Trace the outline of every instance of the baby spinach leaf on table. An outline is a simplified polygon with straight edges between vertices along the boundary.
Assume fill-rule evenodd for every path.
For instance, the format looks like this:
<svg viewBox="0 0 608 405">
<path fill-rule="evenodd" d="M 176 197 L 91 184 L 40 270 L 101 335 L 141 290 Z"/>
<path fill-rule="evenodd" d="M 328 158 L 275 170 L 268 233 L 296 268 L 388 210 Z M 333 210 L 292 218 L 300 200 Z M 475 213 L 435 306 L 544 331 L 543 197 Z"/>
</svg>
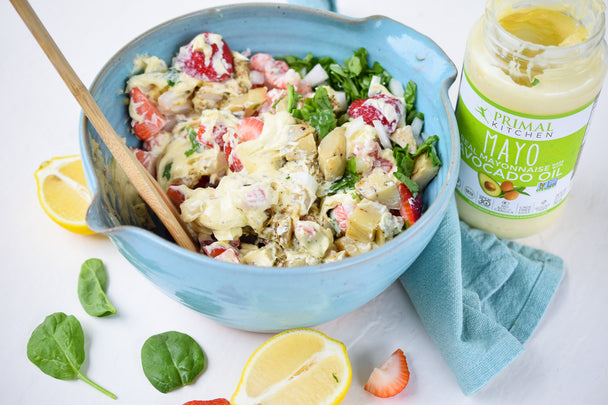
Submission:
<svg viewBox="0 0 608 405">
<path fill-rule="evenodd" d="M 46 374 L 58 379 L 67 380 L 78 378 L 92 386 L 111 398 L 116 399 L 116 395 L 110 392 L 93 382 L 79 370 L 85 359 L 84 340 L 84 333 L 78 320 L 73 315 L 69 316 L 61 312 L 57 312 L 50 315 L 34 330 L 27 344 L 27 358 Z"/>
<path fill-rule="evenodd" d="M 191 383 L 203 370 L 206 364 L 204 353 L 196 341 L 186 334 L 174 331 L 170 331 L 152 336 L 146 340 L 141 350 L 141 360 L 144 373 L 149 381 L 158 391 L 165 393 Z"/>
<path fill-rule="evenodd" d="M 116 314 L 116 310 L 107 297 L 105 293 L 107 282 L 107 278 L 105 268 L 101 260 L 93 258 L 85 261 L 82 265 L 78 280 L 78 296 L 82 306 L 87 313 L 92 316 L 101 317 Z"/>
</svg>

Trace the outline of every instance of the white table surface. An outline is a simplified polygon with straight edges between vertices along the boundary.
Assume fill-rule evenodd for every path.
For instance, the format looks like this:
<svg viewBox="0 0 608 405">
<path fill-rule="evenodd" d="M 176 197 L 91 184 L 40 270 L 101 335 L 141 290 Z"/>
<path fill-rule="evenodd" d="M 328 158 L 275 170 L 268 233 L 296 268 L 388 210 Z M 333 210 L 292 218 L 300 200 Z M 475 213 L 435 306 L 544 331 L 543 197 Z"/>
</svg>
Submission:
<svg viewBox="0 0 608 405">
<path fill-rule="evenodd" d="M 52 157 L 79 153 L 77 136 L 80 108 L 7 0 L 0 3 L 0 104 L 3 117 L 3 144 L 0 150 L 0 172 L 3 176 L 0 245 L 2 272 L 0 302 L 0 404 L 182 404 L 189 400 L 231 396 L 248 356 L 271 335 L 243 332 L 220 325 L 166 297 L 122 257 L 106 236 L 78 236 L 59 227 L 46 216 L 37 200 L 34 173 L 40 163 Z M 353 367 L 353 382 L 343 404 L 608 404 L 608 295 L 605 291 L 608 284 L 608 136 L 608 89 L 606 84 L 595 114 L 569 202 L 562 218 L 550 229 L 522 242 L 558 254 L 566 261 L 566 275 L 539 327 L 526 345 L 526 351 L 477 394 L 466 398 L 427 334 L 403 289 L 396 283 L 367 305 L 337 320 L 316 327 L 346 344 Z M 32 5 L 84 83 L 88 86 L 107 59 L 129 40 L 149 28 L 172 17 L 225 2 L 213 1 L 108 0 L 99 2 L 76 0 L 32 0 Z M 432 37 L 460 67 L 468 29 L 482 13 L 485 0 L 427 0 L 423 1 L 343 0 L 338 2 L 339 11 L 352 17 L 385 14 Z M 60 310 L 78 317 L 85 331 L 87 357 L 82 369 L 90 378 L 119 396 L 115 403 L 81 381 L 59 381 L 43 374 L 26 358 L 26 344 L 32 330 L 49 314 Z M 208 357 L 208 368 L 194 384 L 167 394 L 158 393 L 145 378 L 139 360 L 140 347 L 150 335 L 173 329 L 189 334 L 199 342 Z M 88 316 L 80 306 L 75 289 L 81 262 L 94 256 L 103 259 L 109 275 L 108 296 L 118 309 L 118 315 L 100 319 Z M 391 399 L 376 399 L 362 390 L 370 371 L 399 346 L 406 352 L 411 372 L 410 383 L 404 392 Z M 452 100 L 457 95 L 457 84 L 451 90 Z"/>
</svg>

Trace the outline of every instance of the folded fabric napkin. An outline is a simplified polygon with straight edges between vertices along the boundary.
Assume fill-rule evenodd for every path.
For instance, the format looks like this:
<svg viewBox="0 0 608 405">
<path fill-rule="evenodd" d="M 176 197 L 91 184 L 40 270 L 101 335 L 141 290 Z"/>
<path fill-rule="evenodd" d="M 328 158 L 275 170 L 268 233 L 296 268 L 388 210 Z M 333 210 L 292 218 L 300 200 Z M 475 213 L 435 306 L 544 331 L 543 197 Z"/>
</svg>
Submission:
<svg viewBox="0 0 608 405">
<path fill-rule="evenodd" d="M 463 392 L 470 396 L 485 385 L 523 351 L 523 345 L 530 337 L 542 317 L 564 274 L 564 264 L 562 259 L 546 252 L 509 241 L 502 240 L 491 234 L 471 228 L 458 219 L 455 201 L 452 201 L 438 230 L 428 246 L 410 268 L 399 279 L 408 294 L 427 331 L 455 376 Z"/>
</svg>

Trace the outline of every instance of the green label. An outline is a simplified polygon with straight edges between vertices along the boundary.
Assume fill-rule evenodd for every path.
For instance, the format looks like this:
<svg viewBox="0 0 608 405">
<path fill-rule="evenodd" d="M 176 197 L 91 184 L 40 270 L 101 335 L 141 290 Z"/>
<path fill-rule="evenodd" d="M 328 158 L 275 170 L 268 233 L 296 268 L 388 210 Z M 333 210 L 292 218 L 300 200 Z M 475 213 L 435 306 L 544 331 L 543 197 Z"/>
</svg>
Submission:
<svg viewBox="0 0 608 405">
<path fill-rule="evenodd" d="M 456 116 L 461 136 L 461 155 L 462 161 L 457 188 L 457 192 L 472 205 L 483 211 L 497 216 L 509 218 L 523 218 L 539 216 L 553 209 L 565 199 L 571 187 L 571 181 L 594 104 L 589 104 L 569 113 L 550 116 L 539 116 L 513 111 L 496 104 L 476 90 L 465 74 L 462 80 L 456 111 Z"/>
</svg>

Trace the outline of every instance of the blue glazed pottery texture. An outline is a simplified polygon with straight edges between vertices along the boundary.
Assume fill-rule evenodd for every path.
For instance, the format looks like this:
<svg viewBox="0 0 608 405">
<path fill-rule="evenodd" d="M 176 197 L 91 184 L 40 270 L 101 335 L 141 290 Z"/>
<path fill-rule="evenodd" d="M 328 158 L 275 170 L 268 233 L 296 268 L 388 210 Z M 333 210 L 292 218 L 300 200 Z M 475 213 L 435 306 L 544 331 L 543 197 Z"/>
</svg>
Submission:
<svg viewBox="0 0 608 405">
<path fill-rule="evenodd" d="M 318 56 L 331 56 L 340 62 L 352 55 L 352 51 L 362 47 L 368 49 L 370 61 L 378 61 L 395 77 L 404 83 L 413 79 L 418 85 L 418 110 L 425 112 L 425 132 L 439 135 L 438 151 L 444 163 L 437 176 L 425 191 L 426 212 L 413 227 L 385 245 L 366 254 L 335 263 L 295 268 L 263 268 L 225 263 L 182 249 L 173 243 L 160 223 L 145 207 L 86 118 L 82 118 L 80 133 L 81 151 L 87 181 L 95 198 L 86 217 L 90 228 L 109 237 L 125 257 L 152 282 L 172 298 L 222 324 L 245 330 L 268 332 L 315 325 L 332 320 L 358 308 L 378 295 L 398 278 L 423 250 L 438 227 L 454 190 L 458 163 L 458 133 L 447 91 L 457 74 L 451 61 L 430 39 L 388 18 L 376 16 L 360 20 L 295 6 L 259 4 L 230 6 L 204 10 L 172 20 L 145 33 L 121 49 L 104 67 L 93 84 L 91 92 L 110 122 L 130 146 L 139 143 L 131 133 L 124 89 L 126 80 L 132 72 L 132 60 L 139 54 L 156 55 L 169 62 L 181 45 L 203 31 L 213 31 L 222 35 L 232 50 L 303 56 L 310 52 Z"/>
</svg>

